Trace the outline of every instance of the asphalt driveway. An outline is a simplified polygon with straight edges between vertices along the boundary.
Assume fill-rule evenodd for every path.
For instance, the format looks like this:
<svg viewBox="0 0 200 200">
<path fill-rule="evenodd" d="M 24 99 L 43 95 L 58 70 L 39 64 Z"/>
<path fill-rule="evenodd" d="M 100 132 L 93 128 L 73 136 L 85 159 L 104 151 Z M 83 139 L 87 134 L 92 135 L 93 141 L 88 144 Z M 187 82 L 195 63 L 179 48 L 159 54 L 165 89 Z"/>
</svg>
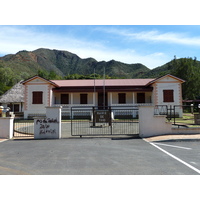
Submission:
<svg viewBox="0 0 200 200">
<path fill-rule="evenodd" d="M 119 174 L 128 175 L 155 175 L 170 174 L 172 175 L 199 174 L 198 172 L 170 156 L 154 146 L 150 143 L 139 138 L 130 139 L 128 138 L 123 139 L 117 138 L 78 138 L 76 139 L 44 140 L 8 140 L 0 143 L 0 174 L 24 174 L 47 175 L 121 175 Z M 194 150 L 189 150 L 167 146 L 163 147 L 168 151 L 172 151 L 171 153 L 180 158 L 183 158 L 184 160 L 198 169 L 200 169 L 200 162 L 197 160 L 200 152 L 199 141 L 194 141 L 193 143 L 179 144 L 185 147 L 195 146 Z M 191 155 L 193 155 L 193 161 L 191 161 Z M 172 146 L 177 146 L 174 142 Z"/>
</svg>

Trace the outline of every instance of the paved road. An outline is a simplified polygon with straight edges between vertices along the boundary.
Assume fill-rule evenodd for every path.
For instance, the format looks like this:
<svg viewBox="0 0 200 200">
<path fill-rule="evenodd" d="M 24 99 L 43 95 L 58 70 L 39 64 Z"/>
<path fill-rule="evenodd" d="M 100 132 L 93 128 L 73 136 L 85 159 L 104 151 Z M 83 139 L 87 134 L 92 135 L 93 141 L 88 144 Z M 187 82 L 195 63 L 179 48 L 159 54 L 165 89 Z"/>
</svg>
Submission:
<svg viewBox="0 0 200 200">
<path fill-rule="evenodd" d="M 139 139 L 127 139 L 95 138 L 91 139 L 81 138 L 79 139 L 44 140 L 8 140 L 0 143 L 0 174 L 36 174 L 40 175 L 49 174 L 58 174 L 65 175 L 69 174 L 76 175 L 80 174 L 91 175 L 89 174 L 98 175 L 102 174 L 109 175 L 118 175 L 122 174 L 127 175 L 132 175 L 136 174 L 141 175 L 154 175 L 170 174 L 175 175 L 179 174 L 183 175 L 188 174 L 198 174 L 198 172 L 179 161 L 156 147 L 150 143 L 138 138 Z M 195 140 L 194 142 L 172 143 L 162 142 L 162 144 L 167 144 L 175 146 L 182 146 L 187 149 L 154 144 L 167 151 L 188 163 L 196 169 L 200 169 L 200 164 L 198 159 L 200 151 L 199 142 Z M 190 150 L 186 148 L 191 148 Z"/>
</svg>

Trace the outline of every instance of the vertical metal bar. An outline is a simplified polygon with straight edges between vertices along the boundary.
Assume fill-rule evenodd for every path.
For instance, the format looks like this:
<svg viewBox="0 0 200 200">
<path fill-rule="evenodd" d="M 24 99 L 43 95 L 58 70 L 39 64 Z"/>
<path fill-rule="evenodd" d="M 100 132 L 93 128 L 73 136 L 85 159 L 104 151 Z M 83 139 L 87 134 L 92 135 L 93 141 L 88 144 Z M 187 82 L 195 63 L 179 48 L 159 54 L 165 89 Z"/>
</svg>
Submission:
<svg viewBox="0 0 200 200">
<path fill-rule="evenodd" d="M 104 67 L 104 73 L 103 86 L 103 108 L 105 111 L 105 65 Z"/>
<path fill-rule="evenodd" d="M 171 121 L 172 115 L 171 116 L 172 112 L 171 114 L 172 108 L 172 106 L 170 104 L 170 118 L 169 118 Z"/>
<path fill-rule="evenodd" d="M 111 136 L 112 134 L 112 119 L 111 112 L 112 114 L 111 106 L 109 106 L 109 124 L 111 131 Z"/>
<path fill-rule="evenodd" d="M 15 124 L 15 119 L 14 117 L 13 124 L 13 138 L 14 136 Z"/>
<path fill-rule="evenodd" d="M 73 121 L 72 120 L 72 106 L 71 108 L 71 117 L 70 115 L 71 121 L 71 137 L 73 135 L 72 126 Z"/>
<path fill-rule="evenodd" d="M 95 80 L 96 79 L 95 74 L 95 66 L 94 69 L 94 102 L 93 102 L 95 107 L 96 103 L 96 93 L 95 95 L 96 91 Z"/>
<path fill-rule="evenodd" d="M 174 125 L 176 120 L 175 119 L 176 116 L 175 115 L 175 104 L 174 107 Z"/>
<path fill-rule="evenodd" d="M 95 115 L 95 107 L 92 108 L 93 112 L 93 127 L 95 127 L 96 116 Z"/>
</svg>

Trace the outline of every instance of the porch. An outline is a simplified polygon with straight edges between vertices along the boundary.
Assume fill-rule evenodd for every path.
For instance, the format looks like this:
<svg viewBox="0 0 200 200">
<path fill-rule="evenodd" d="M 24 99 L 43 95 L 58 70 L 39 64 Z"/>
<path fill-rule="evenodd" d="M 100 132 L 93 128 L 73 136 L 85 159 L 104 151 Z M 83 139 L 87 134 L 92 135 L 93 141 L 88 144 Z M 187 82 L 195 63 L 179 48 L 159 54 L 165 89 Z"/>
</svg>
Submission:
<svg viewBox="0 0 200 200">
<path fill-rule="evenodd" d="M 52 106 L 62 106 L 62 117 L 68 119 L 80 117 L 84 117 L 85 116 L 86 118 L 91 117 L 91 113 L 85 110 L 89 107 L 98 107 L 98 109 L 103 110 L 107 109 L 108 107 L 112 108 L 116 107 L 120 109 L 118 112 L 113 112 L 114 117 L 117 115 L 123 115 L 123 109 L 131 109 L 131 108 L 140 106 L 145 105 L 152 105 L 152 92 L 104 92 L 90 92 L 86 93 L 54 93 L 53 96 L 53 101 L 54 99 Z M 78 107 L 80 111 L 80 112 L 76 111 L 76 112 L 71 113 L 71 108 L 73 108 L 74 107 Z M 134 117 L 136 117 L 136 115 L 130 114 Z"/>
</svg>

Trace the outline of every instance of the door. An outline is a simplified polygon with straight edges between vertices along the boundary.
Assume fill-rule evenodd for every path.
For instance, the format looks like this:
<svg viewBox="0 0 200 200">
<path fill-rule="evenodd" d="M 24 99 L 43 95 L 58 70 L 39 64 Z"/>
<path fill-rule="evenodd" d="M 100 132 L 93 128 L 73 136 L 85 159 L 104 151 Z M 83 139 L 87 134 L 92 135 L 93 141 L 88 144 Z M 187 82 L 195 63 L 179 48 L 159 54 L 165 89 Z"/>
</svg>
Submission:
<svg viewBox="0 0 200 200">
<path fill-rule="evenodd" d="M 145 103 L 145 93 L 137 93 L 137 103 Z"/>
<path fill-rule="evenodd" d="M 61 104 L 69 104 L 69 94 L 61 94 Z"/>
<path fill-rule="evenodd" d="M 14 104 L 14 112 L 19 112 L 19 104 Z"/>
<path fill-rule="evenodd" d="M 99 94 L 98 92 L 98 109 L 107 109 L 108 104 L 107 97 L 107 93 L 100 92 Z"/>
</svg>

